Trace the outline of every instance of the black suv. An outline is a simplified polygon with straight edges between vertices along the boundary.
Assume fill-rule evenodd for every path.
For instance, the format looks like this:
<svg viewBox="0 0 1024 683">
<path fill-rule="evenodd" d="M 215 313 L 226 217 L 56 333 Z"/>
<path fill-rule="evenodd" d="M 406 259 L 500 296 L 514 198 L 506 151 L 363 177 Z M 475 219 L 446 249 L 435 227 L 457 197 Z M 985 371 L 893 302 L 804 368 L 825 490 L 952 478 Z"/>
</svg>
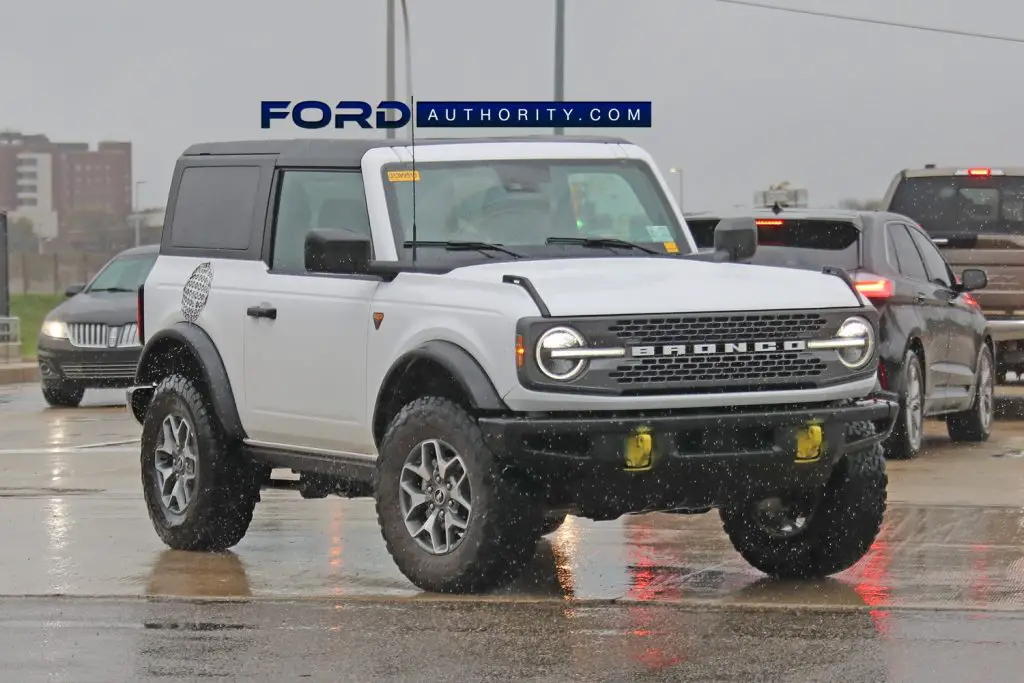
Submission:
<svg viewBox="0 0 1024 683">
<path fill-rule="evenodd" d="M 141 348 L 138 335 L 137 316 L 138 289 L 148 275 L 157 257 L 158 247 L 154 245 L 127 249 L 116 256 L 86 285 L 75 285 L 67 289 L 69 299 L 52 310 L 45 319 L 39 336 L 38 357 L 43 395 L 49 404 L 56 407 L 76 407 L 81 401 L 87 388 L 124 388 L 132 385 Z"/>
</svg>

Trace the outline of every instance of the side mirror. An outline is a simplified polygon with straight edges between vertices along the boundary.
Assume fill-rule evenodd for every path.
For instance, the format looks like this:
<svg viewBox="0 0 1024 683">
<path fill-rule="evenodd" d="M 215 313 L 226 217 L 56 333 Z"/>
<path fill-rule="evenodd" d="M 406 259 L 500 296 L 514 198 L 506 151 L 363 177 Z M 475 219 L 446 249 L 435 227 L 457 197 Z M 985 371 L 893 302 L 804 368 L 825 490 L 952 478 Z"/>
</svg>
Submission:
<svg viewBox="0 0 1024 683">
<path fill-rule="evenodd" d="M 346 274 L 366 274 L 369 270 L 372 248 L 369 236 L 344 229 L 318 229 L 310 232 L 306 237 L 304 249 L 304 260 L 307 271 L 315 273 Z"/>
<path fill-rule="evenodd" d="M 714 229 L 714 252 L 723 252 L 727 261 L 734 262 L 743 261 L 750 258 L 756 253 L 758 241 L 758 233 L 756 224 L 753 218 L 727 218 L 720 221 Z"/>
<path fill-rule="evenodd" d="M 85 285 L 81 284 L 75 284 L 70 286 L 66 289 L 65 293 L 67 297 L 72 297 L 80 293 L 85 289 Z"/>
<path fill-rule="evenodd" d="M 958 289 L 963 292 L 973 291 L 983 289 L 987 286 L 987 272 L 981 269 L 972 268 L 963 270 L 960 280 Z"/>
</svg>

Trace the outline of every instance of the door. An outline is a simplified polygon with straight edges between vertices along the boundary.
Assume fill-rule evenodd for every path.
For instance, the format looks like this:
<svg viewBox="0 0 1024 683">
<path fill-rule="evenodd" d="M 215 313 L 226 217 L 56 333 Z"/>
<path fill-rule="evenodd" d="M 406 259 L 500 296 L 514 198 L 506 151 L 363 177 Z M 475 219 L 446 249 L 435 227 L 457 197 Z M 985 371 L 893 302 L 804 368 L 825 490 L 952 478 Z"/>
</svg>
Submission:
<svg viewBox="0 0 1024 683">
<path fill-rule="evenodd" d="M 921 336 L 924 349 L 926 397 L 929 407 L 942 408 L 949 379 L 947 365 L 949 336 L 952 328 L 947 315 L 948 297 L 943 294 L 942 288 L 932 283 L 922 258 L 906 226 L 900 223 L 890 223 L 887 227 L 898 265 L 900 276 L 896 283 L 893 301 L 897 306 L 910 307 L 922 322 Z"/>
<path fill-rule="evenodd" d="M 370 235 L 361 175 L 358 171 L 279 170 L 267 269 L 258 286 L 248 292 L 244 336 L 248 434 L 252 440 L 290 447 L 372 455 L 373 443 L 367 443 L 369 413 L 366 403 L 366 355 L 371 316 L 370 305 L 380 280 L 363 276 L 337 276 L 306 273 L 304 262 L 305 237 L 314 228 L 344 228 Z"/>
<path fill-rule="evenodd" d="M 945 324 L 949 331 L 946 371 L 949 379 L 950 398 L 955 399 L 952 392 L 962 392 L 962 399 L 968 398 L 974 380 L 976 359 L 980 350 L 981 337 L 974 328 L 977 318 L 976 310 L 971 307 L 959 293 L 953 290 L 954 276 L 949 266 L 933 242 L 921 231 L 911 226 L 909 231 L 923 259 L 931 282 L 937 286 L 936 294 L 946 300 Z"/>
</svg>

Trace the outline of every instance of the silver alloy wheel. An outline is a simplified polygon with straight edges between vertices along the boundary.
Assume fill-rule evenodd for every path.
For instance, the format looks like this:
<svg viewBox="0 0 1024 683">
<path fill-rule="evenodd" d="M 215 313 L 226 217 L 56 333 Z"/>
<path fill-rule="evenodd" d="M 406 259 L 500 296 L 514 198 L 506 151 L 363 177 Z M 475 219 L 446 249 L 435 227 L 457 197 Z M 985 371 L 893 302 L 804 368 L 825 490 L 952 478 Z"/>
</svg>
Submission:
<svg viewBox="0 0 1024 683">
<path fill-rule="evenodd" d="M 466 533 L 472 512 L 472 494 L 466 464 L 456 450 L 444 441 L 434 439 L 420 442 L 408 455 L 402 470 L 399 485 L 400 508 L 407 530 L 420 547 L 432 555 L 446 554 L 458 547 Z"/>
<path fill-rule="evenodd" d="M 194 431 L 188 420 L 180 416 L 171 414 L 165 417 L 161 425 L 161 432 L 154 459 L 158 487 L 163 505 L 170 512 L 176 515 L 184 514 L 195 494 L 198 459 L 198 449 Z"/>
<path fill-rule="evenodd" d="M 793 503 L 785 502 L 779 498 L 772 497 L 759 501 L 755 507 L 755 517 L 757 522 L 769 536 L 779 539 L 788 539 L 798 536 L 806 529 L 812 514 L 804 511 L 801 506 Z"/>
<path fill-rule="evenodd" d="M 994 416 L 994 390 L 992 364 L 989 356 L 986 352 L 982 356 L 979 368 L 979 378 L 978 399 L 980 414 L 980 420 L 985 432 L 989 432 Z"/>
<path fill-rule="evenodd" d="M 913 452 L 919 450 L 922 441 L 923 421 L 922 388 L 919 363 L 914 362 L 907 364 L 907 375 L 905 404 L 906 422 L 905 426 L 909 445 Z"/>
</svg>

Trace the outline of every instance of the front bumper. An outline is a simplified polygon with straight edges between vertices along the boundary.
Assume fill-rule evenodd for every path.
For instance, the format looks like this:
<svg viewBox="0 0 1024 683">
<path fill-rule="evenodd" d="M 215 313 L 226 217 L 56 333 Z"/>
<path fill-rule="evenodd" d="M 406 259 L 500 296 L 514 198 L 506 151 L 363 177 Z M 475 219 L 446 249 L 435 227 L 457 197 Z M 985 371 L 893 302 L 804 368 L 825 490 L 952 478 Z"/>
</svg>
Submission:
<svg viewBox="0 0 1024 683">
<path fill-rule="evenodd" d="M 45 381 L 56 381 L 86 388 L 118 388 L 130 386 L 134 383 L 135 373 L 141 351 L 139 347 L 106 349 L 83 349 L 52 341 L 38 348 L 37 357 L 41 378 Z"/>
<path fill-rule="evenodd" d="M 842 405 L 744 408 L 602 415 L 594 412 L 569 416 L 503 416 L 478 418 L 486 442 L 502 461 L 531 477 L 553 478 L 557 486 L 566 486 L 578 508 L 610 508 L 624 512 L 658 509 L 714 506 L 761 492 L 814 488 L 826 483 L 836 462 L 846 453 L 876 445 L 890 434 L 898 413 L 898 403 L 887 398 L 874 397 Z M 650 468 L 642 471 L 625 469 L 625 443 L 640 429 L 649 430 L 655 448 Z M 798 434 L 809 424 L 820 425 L 824 439 L 820 455 L 812 460 L 796 460 Z M 847 439 L 847 424 L 865 421 L 875 424 L 875 434 L 855 441 Z"/>
</svg>

